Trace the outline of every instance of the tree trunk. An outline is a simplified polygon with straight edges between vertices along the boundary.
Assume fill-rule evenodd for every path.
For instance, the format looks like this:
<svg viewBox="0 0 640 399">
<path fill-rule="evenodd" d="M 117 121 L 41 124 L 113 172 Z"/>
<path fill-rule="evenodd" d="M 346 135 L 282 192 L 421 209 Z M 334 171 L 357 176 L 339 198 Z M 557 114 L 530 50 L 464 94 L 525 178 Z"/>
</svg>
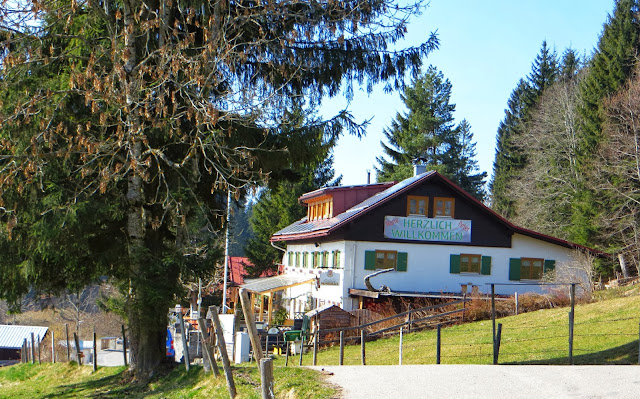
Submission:
<svg viewBox="0 0 640 399">
<path fill-rule="evenodd" d="M 163 302 L 154 297 L 154 283 L 159 277 L 148 268 L 149 253 L 147 251 L 147 217 L 145 209 L 145 199 L 142 157 L 144 132 L 135 110 L 139 97 L 136 86 L 135 68 L 137 64 L 135 16 L 136 9 L 134 0 L 124 0 L 124 67 L 126 74 L 125 93 L 128 106 L 130 110 L 126 121 L 128 133 L 129 156 L 132 167 L 129 173 L 126 198 L 128 206 L 127 219 L 127 232 L 129 239 L 128 253 L 130 265 L 129 297 L 127 302 L 130 345 L 130 367 L 134 380 L 144 381 L 151 377 L 165 356 L 166 315 L 167 309 Z"/>
<path fill-rule="evenodd" d="M 624 279 L 629 277 L 628 268 L 627 270 L 625 259 L 623 254 L 621 253 L 619 254 L 618 255 L 619 262 L 621 269 Z"/>
</svg>

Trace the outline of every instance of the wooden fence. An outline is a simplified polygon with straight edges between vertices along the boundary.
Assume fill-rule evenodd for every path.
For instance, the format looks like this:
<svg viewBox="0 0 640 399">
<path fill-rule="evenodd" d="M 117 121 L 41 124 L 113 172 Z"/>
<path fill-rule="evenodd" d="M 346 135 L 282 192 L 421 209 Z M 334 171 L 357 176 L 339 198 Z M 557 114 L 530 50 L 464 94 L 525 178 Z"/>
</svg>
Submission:
<svg viewBox="0 0 640 399">
<path fill-rule="evenodd" d="M 458 314 L 462 314 L 466 310 L 465 304 L 471 300 L 466 298 L 457 301 L 413 309 L 387 317 L 377 319 L 371 312 L 361 312 L 361 316 L 359 320 L 368 320 L 363 323 L 354 326 L 326 329 L 322 329 L 316 332 L 316 336 L 321 336 L 326 338 L 318 342 L 319 345 L 325 345 L 340 342 L 339 336 L 341 332 L 344 340 L 360 340 L 362 331 L 369 337 L 382 336 L 390 333 L 395 335 L 401 327 L 406 329 L 407 332 L 418 329 L 422 329 L 434 326 L 440 323 L 433 323 L 433 321 Z M 424 316 L 426 312 L 431 312 L 445 308 L 462 305 L 461 308 Z"/>
</svg>

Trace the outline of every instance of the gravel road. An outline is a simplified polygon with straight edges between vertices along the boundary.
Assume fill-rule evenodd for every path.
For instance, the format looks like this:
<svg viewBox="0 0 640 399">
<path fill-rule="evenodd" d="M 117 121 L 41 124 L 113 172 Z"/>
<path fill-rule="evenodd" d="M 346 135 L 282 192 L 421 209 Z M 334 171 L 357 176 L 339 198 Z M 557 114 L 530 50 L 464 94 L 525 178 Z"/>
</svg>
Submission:
<svg viewBox="0 0 640 399">
<path fill-rule="evenodd" d="M 468 397 L 493 399 L 500 398 L 518 399 L 545 398 L 608 398 L 640 398 L 640 366 L 537 366 L 475 365 L 407 365 L 402 366 L 319 366 L 310 368 L 334 374 L 328 376 L 328 381 L 342 388 L 342 399 L 406 398 L 419 399 L 426 398 L 453 398 Z"/>
</svg>

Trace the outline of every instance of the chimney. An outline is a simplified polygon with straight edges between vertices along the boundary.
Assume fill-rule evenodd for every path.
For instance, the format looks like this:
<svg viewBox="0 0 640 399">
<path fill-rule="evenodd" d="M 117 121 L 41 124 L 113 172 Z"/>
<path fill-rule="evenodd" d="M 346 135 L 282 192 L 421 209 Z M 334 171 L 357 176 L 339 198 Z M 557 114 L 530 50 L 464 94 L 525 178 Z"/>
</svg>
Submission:
<svg viewBox="0 0 640 399">
<path fill-rule="evenodd" d="M 427 165 L 423 164 L 415 164 L 414 167 L 414 176 L 417 176 L 421 174 L 426 173 L 427 169 Z"/>
<path fill-rule="evenodd" d="M 371 184 L 370 183 L 371 171 L 369 170 L 367 170 L 367 185 Z"/>
</svg>

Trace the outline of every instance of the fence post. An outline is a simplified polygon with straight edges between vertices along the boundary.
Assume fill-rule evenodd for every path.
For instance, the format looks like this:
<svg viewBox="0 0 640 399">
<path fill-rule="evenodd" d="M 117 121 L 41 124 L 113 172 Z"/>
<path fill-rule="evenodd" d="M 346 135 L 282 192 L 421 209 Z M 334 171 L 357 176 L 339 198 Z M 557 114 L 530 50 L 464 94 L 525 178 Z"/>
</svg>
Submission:
<svg viewBox="0 0 640 399">
<path fill-rule="evenodd" d="M 123 325 L 121 325 L 121 329 L 123 340 L 123 352 L 124 366 L 127 366 L 127 341 L 125 331 L 125 326 Z"/>
<path fill-rule="evenodd" d="M 399 336 L 399 365 L 402 365 L 403 361 L 403 327 L 400 327 Z"/>
<path fill-rule="evenodd" d="M 408 307 L 407 322 L 407 332 L 410 332 L 411 330 L 412 309 L 412 307 L 410 303 Z"/>
<path fill-rule="evenodd" d="M 39 335 L 38 334 L 37 346 L 38 360 L 38 364 L 41 364 L 41 340 Z"/>
<path fill-rule="evenodd" d="M 366 351 L 365 346 L 366 338 L 366 334 L 364 329 L 361 329 L 361 357 L 362 365 L 366 365 Z"/>
<path fill-rule="evenodd" d="M 269 345 L 269 334 L 266 335 L 265 343 L 265 347 L 264 354 L 265 352 L 268 357 L 269 355 L 269 349 L 268 351 Z"/>
<path fill-rule="evenodd" d="M 570 293 L 571 308 L 569 316 L 569 364 L 573 366 L 573 338 L 574 334 L 575 300 L 575 288 L 576 284 L 572 282 L 571 286 Z"/>
<path fill-rule="evenodd" d="M 22 356 L 22 363 L 28 363 L 28 347 L 27 340 L 25 337 L 23 341 Z"/>
<path fill-rule="evenodd" d="M 317 359 L 318 345 L 319 345 L 318 341 L 319 337 L 319 333 L 317 329 L 316 332 L 314 339 L 313 354 L 313 364 L 315 367 L 317 363 Z"/>
<path fill-rule="evenodd" d="M 82 363 L 82 350 L 81 350 L 79 338 L 76 332 L 73 333 L 76 352 L 76 359 L 79 367 Z"/>
<path fill-rule="evenodd" d="M 274 385 L 273 372 L 273 362 L 271 358 L 262 358 L 259 363 L 260 365 L 261 381 L 261 385 L 262 399 L 275 399 Z"/>
<path fill-rule="evenodd" d="M 464 323 L 464 317 L 466 310 L 466 301 L 467 293 L 463 294 L 463 299 L 462 306 L 463 310 L 461 314 L 461 322 Z"/>
<path fill-rule="evenodd" d="M 255 317 L 253 311 L 253 302 L 249 300 L 248 294 L 245 288 L 240 289 L 240 299 L 245 320 L 249 334 L 250 341 L 253 348 L 254 357 L 260 367 L 260 361 L 264 356 L 260 343 L 260 341 L 255 323 Z"/>
<path fill-rule="evenodd" d="M 34 334 L 32 331 L 31 336 L 31 363 L 34 364 L 35 364 L 35 341 Z"/>
<path fill-rule="evenodd" d="M 515 315 L 518 315 L 519 307 L 519 296 L 518 292 L 515 292 Z"/>
<path fill-rule="evenodd" d="M 51 341 L 52 347 L 51 351 L 52 359 L 52 363 L 55 363 L 55 337 L 54 332 L 55 331 L 51 330 Z"/>
<path fill-rule="evenodd" d="M 496 365 L 498 364 L 499 353 L 501 340 L 502 324 L 503 323 L 499 323 L 498 325 L 496 341 L 496 350 L 494 356 L 494 360 L 493 364 Z"/>
<path fill-rule="evenodd" d="M 437 324 L 437 339 L 436 358 L 436 364 L 441 364 L 441 324 Z"/>
<path fill-rule="evenodd" d="M 95 330 L 95 326 L 94 324 L 93 335 L 93 370 L 94 372 L 97 371 L 97 336 Z"/>
<path fill-rule="evenodd" d="M 493 351 L 494 365 L 495 363 L 497 358 L 496 337 L 496 318 L 495 295 L 495 284 L 491 284 L 491 305 L 492 311 L 491 309 L 492 325 L 492 333 Z"/>
<path fill-rule="evenodd" d="M 299 358 L 299 366 L 302 366 L 303 361 L 303 357 L 305 341 L 305 334 L 303 333 L 302 332 L 301 337 L 300 353 Z"/>
<path fill-rule="evenodd" d="M 212 320 L 214 324 L 214 328 L 217 339 L 216 340 L 222 360 L 223 367 L 228 388 L 230 396 L 232 399 L 236 397 L 236 389 L 235 385 L 228 355 L 226 347 L 226 343 L 224 339 L 223 331 L 218 315 L 218 308 L 214 306 L 212 314 Z"/>
<path fill-rule="evenodd" d="M 185 366 L 187 373 L 190 369 L 190 361 L 188 348 L 187 341 L 185 325 L 182 313 L 180 310 L 178 313 L 179 324 L 180 323 L 182 343 L 183 349 L 183 358 Z"/>
<path fill-rule="evenodd" d="M 340 342 L 339 361 L 339 365 L 343 365 L 344 355 L 344 331 L 340 331 Z"/>
<path fill-rule="evenodd" d="M 289 357 L 290 347 L 290 341 L 287 341 L 286 344 L 285 365 L 286 366 L 288 366 Z"/>
<path fill-rule="evenodd" d="M 70 347 L 69 336 L 68 323 L 65 323 L 66 339 L 67 358 L 68 363 L 70 360 Z M 126 366 L 126 363 L 125 364 Z"/>
<path fill-rule="evenodd" d="M 206 330 L 206 324 L 205 320 L 200 316 L 197 321 L 200 331 L 200 335 L 202 343 L 203 354 L 207 361 L 209 365 L 209 368 L 213 370 L 214 376 L 217 377 L 220 375 L 215 359 L 214 354 L 209 342 L 209 338 L 208 334 Z M 215 313 L 217 317 L 217 312 L 215 312 Z"/>
</svg>

